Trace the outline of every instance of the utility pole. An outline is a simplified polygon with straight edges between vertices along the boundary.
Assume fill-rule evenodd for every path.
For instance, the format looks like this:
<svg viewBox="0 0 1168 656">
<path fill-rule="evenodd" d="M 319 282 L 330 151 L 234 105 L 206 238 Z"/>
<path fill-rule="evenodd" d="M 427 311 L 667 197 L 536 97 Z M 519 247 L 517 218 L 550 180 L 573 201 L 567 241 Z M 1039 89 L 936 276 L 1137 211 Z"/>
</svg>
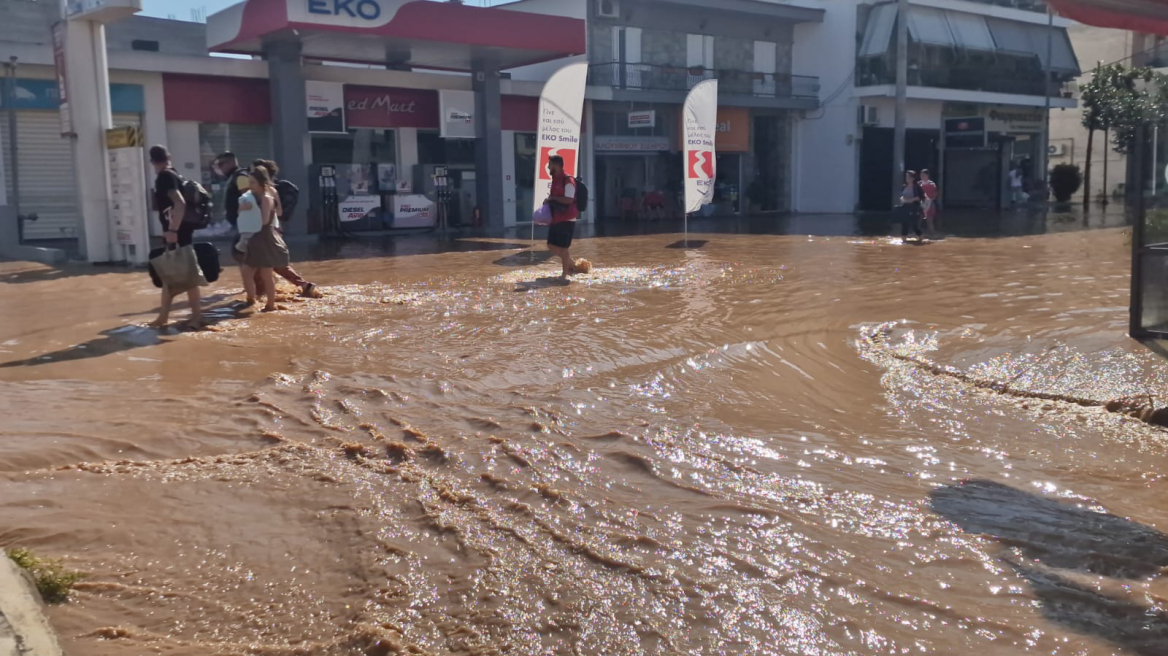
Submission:
<svg viewBox="0 0 1168 656">
<path fill-rule="evenodd" d="M 908 32 L 909 0 L 898 0 L 896 68 L 896 91 L 893 172 L 893 206 L 895 206 L 904 182 L 906 139 L 908 68 Z"/>
<path fill-rule="evenodd" d="M 1044 69 L 1044 81 L 1045 109 L 1042 144 L 1043 151 L 1041 160 L 1043 164 L 1042 178 L 1044 191 L 1049 199 L 1050 144 L 1050 116 L 1052 109 L 1052 62 L 1053 50 L 1054 16 L 1052 9 L 1047 6 L 1048 21 L 1046 57 Z"/>
</svg>

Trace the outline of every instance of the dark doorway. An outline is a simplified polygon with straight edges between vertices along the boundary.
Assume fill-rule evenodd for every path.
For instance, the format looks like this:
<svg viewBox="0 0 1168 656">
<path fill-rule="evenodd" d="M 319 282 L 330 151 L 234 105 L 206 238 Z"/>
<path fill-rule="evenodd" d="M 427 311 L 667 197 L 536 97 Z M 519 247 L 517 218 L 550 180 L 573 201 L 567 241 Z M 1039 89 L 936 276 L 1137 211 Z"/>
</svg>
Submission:
<svg viewBox="0 0 1168 656">
<path fill-rule="evenodd" d="M 860 163 L 860 208 L 865 211 L 890 211 L 892 207 L 893 187 L 892 189 L 893 129 L 868 127 L 864 129 Z M 906 164 L 908 169 L 916 171 L 926 168 L 931 170 L 935 176 L 938 169 L 938 149 L 939 131 L 929 130 L 908 130 L 906 134 Z"/>
</svg>

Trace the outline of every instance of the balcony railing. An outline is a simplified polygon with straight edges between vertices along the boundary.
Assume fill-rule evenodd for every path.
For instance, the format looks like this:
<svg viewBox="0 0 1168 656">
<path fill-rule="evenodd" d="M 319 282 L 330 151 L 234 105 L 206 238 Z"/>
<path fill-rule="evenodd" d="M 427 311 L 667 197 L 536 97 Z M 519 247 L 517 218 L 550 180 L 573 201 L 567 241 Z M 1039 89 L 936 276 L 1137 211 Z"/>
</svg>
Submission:
<svg viewBox="0 0 1168 656">
<path fill-rule="evenodd" d="M 748 71 L 694 67 L 666 66 L 612 62 L 595 64 L 590 67 L 589 85 L 606 86 L 618 89 L 652 91 L 688 91 L 701 81 L 712 79 L 719 80 L 719 93 L 751 96 L 764 98 L 799 99 L 817 100 L 820 90 L 818 77 L 760 73 Z"/>
<path fill-rule="evenodd" d="M 1041 96 L 1047 93 L 1054 97 L 1071 97 L 1067 86 L 1062 81 L 1052 81 L 1045 91 L 1042 73 L 1026 71 L 982 69 L 934 66 L 919 68 L 910 65 L 908 84 L 914 86 L 993 93 Z M 896 84 L 895 74 L 884 66 L 872 65 L 877 62 L 861 62 L 856 76 L 857 87 Z"/>
</svg>

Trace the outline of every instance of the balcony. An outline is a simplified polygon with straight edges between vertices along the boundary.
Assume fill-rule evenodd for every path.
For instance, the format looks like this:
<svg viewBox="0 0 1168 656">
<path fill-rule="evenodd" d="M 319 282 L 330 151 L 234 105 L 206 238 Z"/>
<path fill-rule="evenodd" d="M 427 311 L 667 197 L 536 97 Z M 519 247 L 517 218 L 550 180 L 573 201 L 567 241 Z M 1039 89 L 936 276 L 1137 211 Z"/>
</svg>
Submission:
<svg viewBox="0 0 1168 656">
<path fill-rule="evenodd" d="M 616 61 L 590 65 L 589 85 L 609 88 L 627 93 L 649 93 L 684 94 L 704 80 L 717 79 L 719 83 L 719 93 L 723 96 L 736 96 L 761 102 L 747 102 L 742 104 L 764 106 L 770 104 L 781 106 L 787 103 L 768 103 L 767 101 L 796 101 L 799 106 L 817 107 L 820 87 L 818 77 L 760 73 L 750 71 L 642 64 L 623 64 Z"/>
<path fill-rule="evenodd" d="M 1049 82 L 1049 89 L 1045 88 L 1043 71 L 1037 63 L 1023 57 L 946 57 L 944 61 L 928 58 L 910 56 L 908 85 L 932 88 L 1033 96 L 1044 96 L 1048 93 L 1055 98 L 1072 97 L 1063 80 L 1056 79 Z M 860 59 L 855 80 L 858 87 L 896 84 L 893 62 L 887 59 Z"/>
</svg>

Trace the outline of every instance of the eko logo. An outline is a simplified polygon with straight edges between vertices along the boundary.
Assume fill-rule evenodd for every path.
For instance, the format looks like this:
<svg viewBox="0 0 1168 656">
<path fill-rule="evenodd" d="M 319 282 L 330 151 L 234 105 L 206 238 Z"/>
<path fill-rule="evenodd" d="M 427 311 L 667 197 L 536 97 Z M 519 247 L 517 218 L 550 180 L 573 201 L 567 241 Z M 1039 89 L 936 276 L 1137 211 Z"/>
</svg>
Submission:
<svg viewBox="0 0 1168 656">
<path fill-rule="evenodd" d="M 689 173 L 688 177 L 691 179 L 703 179 L 707 180 L 713 178 L 713 163 L 711 160 L 711 154 L 707 151 L 689 151 Z"/>
<path fill-rule="evenodd" d="M 345 16 L 353 18 L 360 18 L 371 21 L 380 18 L 382 14 L 382 7 L 377 0 L 307 0 L 309 13 L 330 16 Z"/>
<path fill-rule="evenodd" d="M 576 150 L 556 147 L 541 147 L 540 170 L 540 180 L 551 180 L 551 175 L 548 169 L 549 158 L 554 155 L 558 155 L 564 159 L 564 172 L 568 177 L 575 177 L 576 157 Z"/>
</svg>

